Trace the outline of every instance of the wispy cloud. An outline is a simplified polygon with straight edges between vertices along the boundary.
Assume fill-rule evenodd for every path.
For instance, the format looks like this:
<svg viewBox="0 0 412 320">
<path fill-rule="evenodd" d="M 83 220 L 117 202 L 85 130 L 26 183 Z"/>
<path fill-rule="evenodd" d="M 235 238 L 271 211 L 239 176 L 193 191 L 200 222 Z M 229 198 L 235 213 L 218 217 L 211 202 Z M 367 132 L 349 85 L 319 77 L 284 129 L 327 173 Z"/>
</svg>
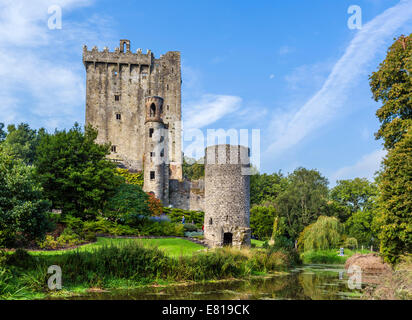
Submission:
<svg viewBox="0 0 412 320">
<path fill-rule="evenodd" d="M 239 109 L 242 101 L 241 97 L 226 95 L 204 94 L 196 100 L 185 104 L 185 111 L 183 121 L 184 125 L 184 129 L 193 129 L 197 128 L 200 129 L 215 122 L 228 115 L 233 113 Z"/>
<path fill-rule="evenodd" d="M 69 11 L 90 5 L 94 1 L 68 0 L 40 0 L 34 1 L 12 0 L 0 0 L 0 96 L 2 103 L 0 110 L 0 122 L 28 122 L 35 127 L 44 126 L 49 129 L 53 129 L 57 126 L 64 127 L 72 125 L 74 121 L 79 120 L 79 113 L 83 115 L 84 109 L 85 88 L 84 71 L 81 62 L 82 43 L 92 39 L 98 39 L 98 34 L 101 23 L 96 16 L 92 16 L 82 24 L 74 23 L 67 18 Z M 61 30 L 48 30 L 48 23 L 49 16 L 48 8 L 52 5 L 61 5 L 63 22 Z"/>
<path fill-rule="evenodd" d="M 350 94 L 350 89 L 354 86 L 361 76 L 365 74 L 368 64 L 374 57 L 378 51 L 383 50 L 399 28 L 412 20 L 412 0 L 405 0 L 387 10 L 363 26 L 347 47 L 344 54 L 337 62 L 320 90 L 307 101 L 300 109 L 274 115 L 271 127 L 271 135 L 273 139 L 267 151 L 276 156 L 285 150 L 297 144 L 309 134 L 332 119 Z"/>
<path fill-rule="evenodd" d="M 348 179 L 352 179 L 356 177 L 363 177 L 368 179 L 372 181 L 375 174 L 380 168 L 380 164 L 383 158 L 386 154 L 386 151 L 382 150 L 376 150 L 371 153 L 364 155 L 359 161 L 352 165 L 340 168 L 336 172 L 332 174 L 331 179 L 331 183 L 334 184 L 337 180 Z"/>
</svg>

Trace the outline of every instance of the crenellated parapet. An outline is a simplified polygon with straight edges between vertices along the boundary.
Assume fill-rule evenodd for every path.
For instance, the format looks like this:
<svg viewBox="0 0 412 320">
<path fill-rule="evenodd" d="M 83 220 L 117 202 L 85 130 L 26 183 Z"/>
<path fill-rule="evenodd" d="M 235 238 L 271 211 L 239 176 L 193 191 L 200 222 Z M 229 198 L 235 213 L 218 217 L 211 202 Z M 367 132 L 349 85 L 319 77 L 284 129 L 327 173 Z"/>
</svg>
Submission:
<svg viewBox="0 0 412 320">
<path fill-rule="evenodd" d="M 104 47 L 100 52 L 96 45 L 90 51 L 85 44 L 83 47 L 83 62 L 86 66 L 86 63 L 115 63 L 119 64 L 140 65 L 152 65 L 155 59 L 153 53 L 149 50 L 147 50 L 147 53 L 143 53 L 142 49 L 138 49 L 134 54 L 130 49 L 130 40 L 120 40 L 120 46 L 113 51 L 109 51 L 108 47 Z"/>
</svg>

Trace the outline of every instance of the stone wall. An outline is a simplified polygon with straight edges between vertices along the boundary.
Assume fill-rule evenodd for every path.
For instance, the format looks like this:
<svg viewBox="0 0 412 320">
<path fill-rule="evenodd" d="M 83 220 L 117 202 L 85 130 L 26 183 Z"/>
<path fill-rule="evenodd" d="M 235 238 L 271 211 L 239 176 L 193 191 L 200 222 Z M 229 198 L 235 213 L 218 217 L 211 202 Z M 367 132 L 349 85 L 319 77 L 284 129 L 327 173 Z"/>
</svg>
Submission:
<svg viewBox="0 0 412 320">
<path fill-rule="evenodd" d="M 194 181 L 193 182 L 186 180 L 181 181 L 177 180 L 169 180 L 169 202 L 173 207 L 188 210 L 200 211 L 204 211 L 204 180 Z"/>
<path fill-rule="evenodd" d="M 250 224 L 250 176 L 244 174 L 250 166 L 249 159 L 249 151 L 248 147 L 227 145 L 218 145 L 206 147 L 205 170 L 205 219 L 204 223 L 205 229 L 205 239 L 211 247 L 222 246 L 226 241 L 236 247 L 245 246 L 250 246 L 251 237 Z"/>
</svg>

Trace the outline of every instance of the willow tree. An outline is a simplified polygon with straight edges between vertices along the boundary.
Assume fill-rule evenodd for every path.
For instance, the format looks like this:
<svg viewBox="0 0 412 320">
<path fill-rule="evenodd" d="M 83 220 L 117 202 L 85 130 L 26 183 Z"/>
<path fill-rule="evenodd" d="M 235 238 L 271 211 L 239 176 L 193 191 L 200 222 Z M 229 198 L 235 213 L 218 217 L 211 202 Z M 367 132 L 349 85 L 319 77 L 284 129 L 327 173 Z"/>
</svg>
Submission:
<svg viewBox="0 0 412 320">
<path fill-rule="evenodd" d="M 301 242 L 303 243 L 304 251 L 315 250 L 324 250 L 334 248 L 338 246 L 340 242 L 343 229 L 342 225 L 336 217 L 319 216 L 316 222 L 308 226 L 303 230 L 302 235 Z"/>
</svg>

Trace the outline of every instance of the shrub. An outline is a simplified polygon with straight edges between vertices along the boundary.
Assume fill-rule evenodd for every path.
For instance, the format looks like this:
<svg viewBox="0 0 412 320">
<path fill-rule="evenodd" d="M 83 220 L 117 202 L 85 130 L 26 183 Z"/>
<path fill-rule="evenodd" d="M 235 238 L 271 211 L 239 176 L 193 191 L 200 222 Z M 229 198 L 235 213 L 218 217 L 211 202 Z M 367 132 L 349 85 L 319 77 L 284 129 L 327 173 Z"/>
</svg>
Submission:
<svg viewBox="0 0 412 320">
<path fill-rule="evenodd" d="M 153 216 L 158 216 L 162 215 L 163 211 L 163 207 L 161 201 L 155 197 L 156 196 L 152 193 L 148 193 L 148 204 L 149 210 Z"/>
<path fill-rule="evenodd" d="M 184 230 L 187 232 L 193 232 L 198 230 L 197 226 L 195 224 L 187 223 L 185 224 L 184 225 Z"/>
<path fill-rule="evenodd" d="M 344 264 L 347 258 L 348 257 L 345 257 L 339 256 L 337 251 L 335 250 L 314 250 L 310 251 L 305 251 L 301 256 L 302 261 L 306 264 Z"/>
<path fill-rule="evenodd" d="M 147 236 L 151 235 L 156 236 L 184 236 L 184 228 L 182 224 L 178 224 L 167 221 L 160 221 L 146 220 L 144 224 L 139 227 L 139 234 L 143 236 Z"/>
<path fill-rule="evenodd" d="M 117 168 L 116 170 L 116 174 L 125 178 L 126 183 L 140 186 L 141 188 L 143 187 L 144 179 L 144 175 L 143 171 L 135 172 L 137 173 L 131 172 L 127 169 Z"/>
<path fill-rule="evenodd" d="M 185 232 L 184 235 L 185 237 L 196 238 L 203 238 L 203 232 L 199 232 L 196 231 L 192 232 Z"/>
<path fill-rule="evenodd" d="M 201 229 L 204 223 L 204 212 L 198 211 L 185 210 L 177 208 L 172 208 L 164 207 L 163 209 L 163 213 L 167 215 L 171 220 L 172 222 L 177 223 L 181 223 L 182 221 L 182 216 L 186 216 L 185 217 L 186 222 L 190 223 L 193 221 L 197 228 L 197 229 Z"/>
<path fill-rule="evenodd" d="M 250 226 L 252 230 L 253 235 L 257 236 L 261 240 L 269 239 L 272 235 L 273 231 L 274 220 L 276 209 L 272 206 L 254 206 L 250 211 Z"/>
<path fill-rule="evenodd" d="M 274 240 L 273 246 L 272 247 L 276 249 L 280 249 L 284 248 L 290 250 L 294 248 L 294 245 L 293 240 L 288 238 L 284 236 L 277 236 Z"/>
<path fill-rule="evenodd" d="M 12 247 L 28 243 L 33 240 L 41 239 L 51 227 L 48 217 L 48 211 L 50 208 L 50 203 L 44 199 L 43 191 L 40 185 L 35 181 L 34 168 L 26 165 L 19 159 L 14 159 L 5 152 L 0 145 L 0 246 Z"/>
<path fill-rule="evenodd" d="M 55 238 L 51 235 L 47 235 L 44 241 L 38 242 L 39 247 L 42 249 L 59 249 L 63 248 L 72 247 L 85 243 L 88 240 L 80 238 L 76 233 L 75 233 L 67 231 L 66 232 L 67 228 L 64 233 L 59 236 Z M 94 240 L 95 242 L 96 238 L 94 235 Z"/>
<path fill-rule="evenodd" d="M 151 212 L 149 206 L 149 196 L 137 185 L 123 184 L 116 190 L 116 194 L 111 198 L 109 200 L 105 206 L 103 215 L 113 221 L 132 226 L 137 226 L 141 221 L 141 217 L 151 216 Z"/>
<path fill-rule="evenodd" d="M 13 253 L 7 257 L 6 262 L 7 265 L 11 265 L 22 268 L 26 269 L 31 267 L 34 263 L 35 261 L 34 257 L 29 254 L 26 250 L 18 248 L 14 253 Z"/>
</svg>

